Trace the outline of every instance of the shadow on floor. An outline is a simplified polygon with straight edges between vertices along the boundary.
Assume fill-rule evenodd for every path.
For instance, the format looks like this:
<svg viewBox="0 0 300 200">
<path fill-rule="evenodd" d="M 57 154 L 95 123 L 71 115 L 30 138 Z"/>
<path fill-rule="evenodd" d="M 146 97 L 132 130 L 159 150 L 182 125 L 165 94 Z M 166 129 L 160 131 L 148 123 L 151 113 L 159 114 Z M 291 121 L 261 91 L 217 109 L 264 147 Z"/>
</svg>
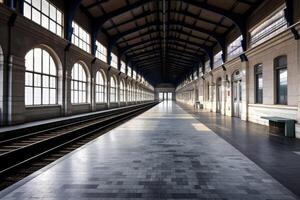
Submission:
<svg viewBox="0 0 300 200">
<path fill-rule="evenodd" d="M 300 140 L 270 135 L 267 126 L 257 124 L 240 120 L 239 118 L 225 116 L 215 113 L 202 111 L 195 109 L 191 106 L 189 106 L 178 103 L 184 110 L 193 115 L 201 122 L 203 123 L 218 135 L 224 139 L 258 165 L 273 177 L 299 197 L 300 197 Z"/>
</svg>

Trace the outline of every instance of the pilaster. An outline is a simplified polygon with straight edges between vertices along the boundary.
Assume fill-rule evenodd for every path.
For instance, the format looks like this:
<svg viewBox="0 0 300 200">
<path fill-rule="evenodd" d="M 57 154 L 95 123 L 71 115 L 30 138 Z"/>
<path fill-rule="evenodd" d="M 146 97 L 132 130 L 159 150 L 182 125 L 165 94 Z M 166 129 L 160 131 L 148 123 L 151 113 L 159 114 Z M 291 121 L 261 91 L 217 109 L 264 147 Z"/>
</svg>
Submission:
<svg viewBox="0 0 300 200">
<path fill-rule="evenodd" d="M 24 123 L 25 117 L 24 119 L 25 105 L 24 99 L 25 95 L 25 91 L 24 87 L 25 79 L 25 62 L 24 58 L 16 57 L 18 56 L 11 55 L 9 59 L 8 68 L 8 93 L 6 99 L 7 97 L 7 108 L 6 113 L 3 114 L 7 116 L 7 121 L 8 125 L 12 125 L 17 124 Z"/>
<path fill-rule="evenodd" d="M 242 95 L 241 118 L 243 120 L 248 120 L 248 112 L 249 92 L 249 62 L 247 61 L 245 61 L 241 63 L 242 83 L 241 81 L 242 91 Z"/>
</svg>

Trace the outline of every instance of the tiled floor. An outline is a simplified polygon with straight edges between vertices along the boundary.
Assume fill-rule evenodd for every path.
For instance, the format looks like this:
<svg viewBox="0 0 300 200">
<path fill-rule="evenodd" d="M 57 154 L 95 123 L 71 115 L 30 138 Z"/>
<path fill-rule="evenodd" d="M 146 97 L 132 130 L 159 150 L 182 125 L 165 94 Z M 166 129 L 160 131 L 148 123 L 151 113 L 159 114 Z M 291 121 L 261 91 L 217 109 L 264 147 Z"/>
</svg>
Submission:
<svg viewBox="0 0 300 200">
<path fill-rule="evenodd" d="M 156 106 L 149 111 L 113 130 L 33 175 L 5 190 L 0 193 L 0 199 L 41 199 L 46 200 L 62 199 L 66 200 L 91 199 L 220 199 L 279 200 L 297 199 L 292 193 L 236 149 L 197 120 L 191 115 L 182 110 L 179 106 L 171 102 L 165 102 Z"/>
<path fill-rule="evenodd" d="M 219 114 L 195 109 L 191 106 L 179 104 L 186 111 L 192 114 L 197 119 L 236 148 L 286 187 L 300 197 L 300 139 L 290 139 L 290 138 L 274 136 L 269 134 L 268 127 L 261 125 L 240 120 L 239 118 L 223 116 Z"/>
</svg>

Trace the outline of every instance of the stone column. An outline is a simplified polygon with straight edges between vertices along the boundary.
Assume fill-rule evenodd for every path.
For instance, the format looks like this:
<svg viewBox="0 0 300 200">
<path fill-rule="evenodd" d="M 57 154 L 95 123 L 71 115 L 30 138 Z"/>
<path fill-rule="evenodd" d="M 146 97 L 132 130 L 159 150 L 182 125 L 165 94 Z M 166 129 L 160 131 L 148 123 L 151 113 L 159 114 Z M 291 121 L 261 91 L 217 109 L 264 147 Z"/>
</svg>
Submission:
<svg viewBox="0 0 300 200">
<path fill-rule="evenodd" d="M 116 90 L 116 101 L 118 105 L 119 108 L 121 104 L 120 95 L 121 90 L 120 89 L 120 83 L 121 79 L 119 74 L 118 76 L 117 78 L 116 82 L 117 80 L 116 87 L 117 87 Z"/>
<path fill-rule="evenodd" d="M 63 103 L 63 115 L 66 116 L 71 115 L 72 113 L 72 105 L 71 100 L 72 102 L 71 95 L 71 78 L 72 80 L 71 72 L 71 68 L 70 70 L 67 66 L 65 72 L 65 78 L 64 83 L 65 87 L 63 88 L 66 90 L 62 91 L 65 93 Z"/>
<path fill-rule="evenodd" d="M 221 87 L 222 93 L 222 102 L 221 106 L 222 110 L 221 109 L 221 114 L 226 115 L 226 110 L 227 94 L 227 82 L 226 77 L 226 73 L 224 70 L 222 77 L 222 83 Z"/>
<path fill-rule="evenodd" d="M 24 123 L 25 117 L 25 101 L 24 103 L 25 97 L 25 91 L 24 87 L 25 83 L 25 62 L 24 58 L 17 57 L 13 55 L 11 55 L 9 59 L 8 68 L 8 93 L 6 99 L 7 97 L 7 108 L 6 113 L 3 114 L 7 116 L 7 119 L 8 125 L 12 125 L 17 124 Z"/>
<path fill-rule="evenodd" d="M 248 119 L 248 106 L 249 94 L 248 96 L 249 90 L 249 79 L 248 81 L 249 72 L 248 74 L 249 68 L 249 62 L 247 61 L 245 61 L 241 63 L 241 70 L 240 70 L 242 78 L 241 86 L 242 90 L 242 102 L 241 119 L 247 121 Z"/>
<path fill-rule="evenodd" d="M 297 105 L 298 103 L 297 118 L 296 129 L 295 133 L 297 138 L 300 138 L 300 80 L 298 83 L 298 101 Z M 297 59 L 297 66 L 300 66 L 300 40 L 297 40 L 297 50 L 298 48 L 297 56 L 298 54 Z M 300 77 L 300 70 L 298 67 L 298 73 L 297 77 Z"/>
<path fill-rule="evenodd" d="M 210 92 L 209 90 L 210 98 L 210 106 L 209 110 L 212 112 L 214 112 L 216 104 L 215 106 L 215 96 L 217 96 L 213 93 L 215 93 L 214 88 L 215 88 L 215 84 L 213 80 L 213 76 L 211 72 L 209 78 L 209 88 Z"/>
<path fill-rule="evenodd" d="M 91 90 L 90 90 L 91 92 L 91 96 L 90 94 L 91 100 L 91 109 L 92 111 L 96 111 L 96 89 L 95 78 L 91 76 L 91 80 L 90 78 L 91 82 L 90 84 Z"/>
<path fill-rule="evenodd" d="M 110 80 L 111 74 L 109 70 L 107 73 L 107 82 L 106 86 L 107 92 L 107 107 L 109 110 L 110 106 Z"/>
<path fill-rule="evenodd" d="M 5 94 L 4 89 L 5 91 L 5 82 L 6 84 L 5 78 L 4 61 L 4 56 L 0 45 L 0 126 L 5 125 L 5 121 L 6 121 L 4 113 L 5 107 L 6 106 L 5 103 L 4 98 L 3 98 Z"/>
</svg>

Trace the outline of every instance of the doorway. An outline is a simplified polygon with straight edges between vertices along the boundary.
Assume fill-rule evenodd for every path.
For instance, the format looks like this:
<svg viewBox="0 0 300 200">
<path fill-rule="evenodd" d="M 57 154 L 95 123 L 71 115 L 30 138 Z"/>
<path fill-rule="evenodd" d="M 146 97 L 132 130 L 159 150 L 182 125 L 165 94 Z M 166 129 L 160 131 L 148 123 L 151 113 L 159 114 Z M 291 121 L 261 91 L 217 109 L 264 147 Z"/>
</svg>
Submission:
<svg viewBox="0 0 300 200">
<path fill-rule="evenodd" d="M 216 112 L 221 113 L 222 105 L 222 79 L 220 78 L 218 78 L 216 84 Z"/>
<path fill-rule="evenodd" d="M 159 92 L 159 99 L 160 101 L 164 100 L 164 96 L 162 92 Z"/>
<path fill-rule="evenodd" d="M 168 99 L 167 100 L 171 101 L 172 99 L 172 93 L 170 91 L 168 94 Z"/>
<path fill-rule="evenodd" d="M 239 70 L 238 70 L 233 73 L 232 89 L 232 93 L 233 109 L 233 116 L 236 117 L 241 117 L 242 99 L 242 79 L 241 74 Z"/>
</svg>

